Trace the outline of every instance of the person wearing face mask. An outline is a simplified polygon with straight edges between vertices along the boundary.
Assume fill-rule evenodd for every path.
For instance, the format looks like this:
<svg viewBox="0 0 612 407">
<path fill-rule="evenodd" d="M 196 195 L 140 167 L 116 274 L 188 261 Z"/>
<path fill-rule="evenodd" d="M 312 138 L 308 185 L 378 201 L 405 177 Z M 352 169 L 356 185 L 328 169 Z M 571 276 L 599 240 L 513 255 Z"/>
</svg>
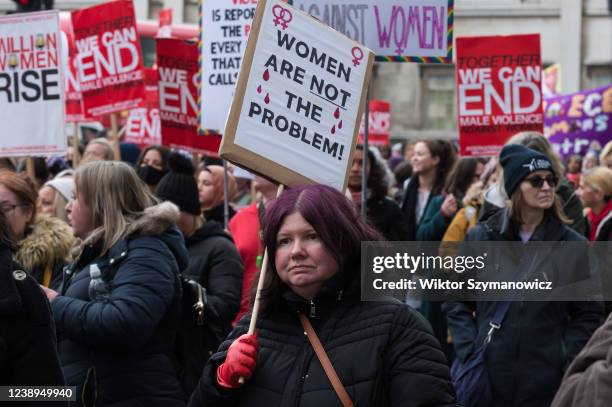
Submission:
<svg viewBox="0 0 612 407">
<path fill-rule="evenodd" d="M 56 288 L 61 284 L 63 268 L 70 259 L 70 252 L 74 239 L 71 228 L 64 221 L 48 214 L 38 212 L 37 203 L 38 196 L 34 187 L 27 176 L 2 169 L 0 173 L 0 208 L 5 214 L 8 220 L 13 238 L 17 243 L 17 249 L 14 256 L 16 261 L 39 283 L 47 287 Z"/>
<path fill-rule="evenodd" d="M 360 260 L 361 242 L 382 240 L 382 236 L 367 224 L 355 207 L 342 193 L 328 186 L 313 185 L 292 188 L 284 192 L 269 205 L 264 216 L 264 241 L 270 257 L 255 334 L 247 334 L 251 315 L 247 314 L 239 323 L 206 365 L 199 383 L 188 404 L 192 407 L 238 406 L 242 407 L 279 406 L 322 407 L 344 405 L 387 407 L 400 405 L 410 407 L 425 406 L 448 407 L 455 406 L 454 392 L 445 358 L 426 321 L 410 307 L 398 301 L 365 302 L 360 299 Z M 338 386 L 333 387 L 311 342 L 317 336 L 336 374 Z"/>
<path fill-rule="evenodd" d="M 579 352 L 603 319 L 603 304 L 595 302 L 539 301 L 482 301 L 478 302 L 448 302 L 443 305 L 458 361 L 465 364 L 487 337 L 490 341 L 486 347 L 485 364 L 491 386 L 492 398 L 488 406 L 532 407 L 549 406 L 559 386 L 565 369 Z M 527 275 L 533 279 L 536 275 L 541 280 L 554 279 L 553 284 L 559 281 L 579 281 L 589 277 L 587 252 L 569 250 L 552 258 L 542 245 L 528 245 L 532 242 L 585 242 L 584 238 L 566 225 L 569 221 L 563 213 L 559 197 L 554 192 L 559 181 L 558 175 L 550 158 L 542 153 L 517 144 L 505 145 L 500 154 L 500 162 L 503 168 L 503 183 L 506 194 L 510 197 L 510 204 L 468 231 L 466 241 L 524 242 L 526 246 L 521 252 L 495 256 L 496 263 L 490 266 L 500 270 L 510 270 L 518 276 Z M 545 267 L 554 267 L 558 275 L 547 277 Z M 495 318 L 500 326 L 490 337 L 491 323 Z"/>
<path fill-rule="evenodd" d="M 156 187 L 163 177 L 168 171 L 168 158 L 171 151 L 162 145 L 152 145 L 143 150 L 137 162 L 135 167 L 140 179 L 144 181 L 151 193 L 154 193 Z"/>
</svg>

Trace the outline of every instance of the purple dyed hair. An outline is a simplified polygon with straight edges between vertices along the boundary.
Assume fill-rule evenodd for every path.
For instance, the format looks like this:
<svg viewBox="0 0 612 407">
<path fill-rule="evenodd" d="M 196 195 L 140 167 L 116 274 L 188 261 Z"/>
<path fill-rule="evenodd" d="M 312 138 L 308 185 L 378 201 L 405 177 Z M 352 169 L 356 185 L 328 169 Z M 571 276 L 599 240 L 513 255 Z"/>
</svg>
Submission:
<svg viewBox="0 0 612 407">
<path fill-rule="evenodd" d="M 277 246 L 277 235 L 286 217 L 291 214 L 297 212 L 314 228 L 327 249 L 337 262 L 340 268 L 340 273 L 346 273 L 348 281 L 358 277 L 360 272 L 361 246 L 361 241 L 379 241 L 384 239 L 377 231 L 372 228 L 358 212 L 353 204 L 341 193 L 335 189 L 322 185 L 312 185 L 291 188 L 274 200 L 266 210 L 263 223 L 264 227 L 263 241 L 268 251 L 269 262 L 265 288 L 261 299 L 262 311 L 277 299 L 282 285 L 277 273 L 274 262 Z M 255 296 L 253 291 L 251 301 Z"/>
</svg>

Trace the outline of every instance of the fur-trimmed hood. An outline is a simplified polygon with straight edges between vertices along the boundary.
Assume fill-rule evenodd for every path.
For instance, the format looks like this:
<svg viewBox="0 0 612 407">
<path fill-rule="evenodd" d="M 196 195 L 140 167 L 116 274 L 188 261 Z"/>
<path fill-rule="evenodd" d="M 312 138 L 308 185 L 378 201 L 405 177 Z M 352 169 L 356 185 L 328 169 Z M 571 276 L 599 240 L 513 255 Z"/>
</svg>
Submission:
<svg viewBox="0 0 612 407">
<path fill-rule="evenodd" d="M 171 202 L 166 201 L 159 204 L 146 208 L 142 215 L 129 225 L 123 238 L 131 238 L 141 236 L 159 236 L 163 238 L 166 233 L 178 221 L 180 214 L 179 208 Z M 75 246 L 72 251 L 72 255 L 75 259 L 79 257 L 85 246 L 92 246 L 99 245 L 104 232 L 103 228 L 98 228 L 86 239 Z M 180 234 L 177 229 L 177 233 Z"/>
<path fill-rule="evenodd" d="M 18 242 L 18 247 L 14 257 L 27 271 L 31 271 L 48 266 L 52 266 L 58 262 L 69 261 L 69 256 L 70 250 L 75 240 L 70 226 L 58 218 L 43 214 L 39 214 L 30 228 L 25 238 Z"/>
</svg>

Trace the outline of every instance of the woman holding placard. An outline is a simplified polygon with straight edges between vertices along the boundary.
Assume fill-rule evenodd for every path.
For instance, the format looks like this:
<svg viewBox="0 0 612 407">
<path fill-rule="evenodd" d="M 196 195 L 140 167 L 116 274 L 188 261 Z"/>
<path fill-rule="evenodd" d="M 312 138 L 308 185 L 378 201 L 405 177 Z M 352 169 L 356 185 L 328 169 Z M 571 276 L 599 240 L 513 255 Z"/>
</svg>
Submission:
<svg viewBox="0 0 612 407">
<path fill-rule="evenodd" d="M 261 305 L 256 334 L 246 334 L 250 321 L 250 314 L 242 319 L 205 368 L 199 384 L 190 401 L 189 406 L 316 406 L 351 405 L 383 407 L 393 405 L 414 406 L 454 406 L 454 394 L 445 358 L 427 323 L 414 310 L 399 302 L 361 302 L 360 297 L 360 245 L 362 241 L 381 240 L 381 236 L 366 224 L 349 200 L 339 192 L 329 187 L 318 185 L 291 189 L 272 202 L 265 215 L 264 242 L 271 260 L 260 301 Z"/>
</svg>

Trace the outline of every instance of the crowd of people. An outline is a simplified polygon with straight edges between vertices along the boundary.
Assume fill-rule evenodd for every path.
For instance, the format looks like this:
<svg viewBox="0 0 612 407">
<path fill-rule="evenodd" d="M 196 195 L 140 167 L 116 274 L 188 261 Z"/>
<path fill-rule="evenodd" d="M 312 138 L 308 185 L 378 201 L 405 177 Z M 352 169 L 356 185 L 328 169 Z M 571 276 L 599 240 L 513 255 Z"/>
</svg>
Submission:
<svg viewBox="0 0 612 407">
<path fill-rule="evenodd" d="M 30 173 L 22 161 L 3 159 L 0 163 L 0 385 L 76 385 L 76 406 L 347 406 L 455 406 L 467 402 L 454 377 L 455 365 L 468 363 L 486 341 L 485 367 L 491 391 L 486 406 L 603 406 L 612 403 L 611 371 L 612 321 L 608 302 L 507 302 L 361 301 L 361 241 L 416 241 L 609 242 L 612 238 L 612 143 L 564 162 L 541 133 L 519 133 L 508 140 L 497 158 L 459 158 L 454 144 L 444 140 L 416 140 L 384 149 L 357 147 L 349 170 L 346 194 L 320 184 L 290 188 L 277 195 L 279 185 L 261 176 L 245 177 L 213 159 L 152 145 L 133 155 L 134 147 L 122 147 L 124 161 L 116 160 L 112 145 L 104 137 L 84 139 L 88 144 L 70 152 L 70 156 L 35 159 Z M 265 251 L 269 259 L 261 293 L 255 332 L 248 330 Z M 567 253 L 562 263 L 568 279 L 589 274 L 575 253 Z M 525 263 L 515 257 L 498 259 L 500 266 L 520 272 Z M 493 333 L 491 321 L 503 320 Z M 362 190 L 362 167 L 368 177 Z"/>
</svg>

